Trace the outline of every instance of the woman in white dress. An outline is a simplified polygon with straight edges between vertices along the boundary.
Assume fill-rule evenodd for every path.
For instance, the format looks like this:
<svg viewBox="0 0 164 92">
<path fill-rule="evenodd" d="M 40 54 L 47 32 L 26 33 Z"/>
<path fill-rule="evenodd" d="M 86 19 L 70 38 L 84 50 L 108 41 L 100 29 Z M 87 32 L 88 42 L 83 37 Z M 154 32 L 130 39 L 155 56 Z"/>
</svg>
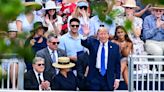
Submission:
<svg viewBox="0 0 164 92">
<path fill-rule="evenodd" d="M 41 18 L 35 14 L 37 13 L 33 11 L 38 10 L 42 8 L 42 7 L 39 3 L 33 2 L 26 2 L 24 3 L 25 7 L 25 12 L 19 15 L 16 20 L 16 25 L 18 30 L 18 34 L 19 33 L 25 32 L 30 33 L 30 32 L 33 28 L 33 24 L 38 21 L 41 21 Z"/>
<path fill-rule="evenodd" d="M 45 11 L 44 22 L 43 22 L 45 26 L 49 27 L 48 28 L 48 32 L 52 32 L 59 36 L 61 34 L 62 24 L 63 24 L 62 17 L 58 15 L 57 14 L 57 9 L 58 9 L 62 8 L 58 6 L 57 7 L 54 1 L 49 0 L 49 1 L 46 2 L 45 7 Z"/>
</svg>

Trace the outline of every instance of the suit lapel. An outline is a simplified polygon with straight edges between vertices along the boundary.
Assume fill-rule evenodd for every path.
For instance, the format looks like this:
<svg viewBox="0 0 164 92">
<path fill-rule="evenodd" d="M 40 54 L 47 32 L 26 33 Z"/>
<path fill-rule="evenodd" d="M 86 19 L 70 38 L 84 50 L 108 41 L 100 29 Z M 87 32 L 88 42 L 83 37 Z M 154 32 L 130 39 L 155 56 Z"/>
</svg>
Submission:
<svg viewBox="0 0 164 92">
<path fill-rule="evenodd" d="M 112 57 L 111 58 L 112 50 L 112 46 L 109 40 L 108 43 L 108 61 L 107 65 L 109 65 L 109 63 Z"/>
<path fill-rule="evenodd" d="M 34 82 L 39 85 L 37 78 L 33 70 L 32 71 L 32 76 L 35 76 L 31 78 L 34 78 Z"/>
<path fill-rule="evenodd" d="M 98 52 L 98 50 L 100 43 L 101 42 L 97 41 L 94 47 L 95 47 L 96 53 L 97 54 Z M 97 55 L 96 55 L 96 56 L 97 56 Z"/>
</svg>

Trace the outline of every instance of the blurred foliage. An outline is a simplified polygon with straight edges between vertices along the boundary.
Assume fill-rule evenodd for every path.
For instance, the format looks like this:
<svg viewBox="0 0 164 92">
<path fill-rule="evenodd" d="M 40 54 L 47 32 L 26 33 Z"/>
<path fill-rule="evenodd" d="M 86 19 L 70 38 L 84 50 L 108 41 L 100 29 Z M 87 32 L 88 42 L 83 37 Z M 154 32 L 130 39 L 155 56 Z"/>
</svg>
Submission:
<svg viewBox="0 0 164 92">
<path fill-rule="evenodd" d="M 142 4 L 145 5 L 149 4 L 153 5 L 158 4 L 164 4 L 164 0 L 141 0 Z"/>
<path fill-rule="evenodd" d="M 0 0 L 0 31 L 5 31 L 7 28 L 7 24 L 8 22 L 16 19 L 16 18 L 20 13 L 20 12 L 24 11 L 24 7 L 21 2 L 21 0 Z"/>
<path fill-rule="evenodd" d="M 21 1 L 22 0 L 0 0 L 0 58 L 4 58 L 3 54 L 9 54 L 13 53 L 18 55 L 20 57 L 25 59 L 29 61 L 33 61 L 32 60 L 34 56 L 33 51 L 32 53 L 31 47 L 25 47 L 24 49 L 23 43 L 24 45 L 25 38 L 27 34 L 26 33 L 18 35 L 18 39 L 15 40 L 7 38 L 8 34 L 7 32 L 8 30 L 8 23 L 11 21 L 15 20 L 18 15 L 22 12 L 25 11 L 25 8 Z M 19 43 L 22 42 L 22 45 Z"/>
<path fill-rule="evenodd" d="M 126 24 L 124 26 L 127 32 L 131 31 L 132 27 L 132 21 L 128 20 L 127 19 L 124 23 Z"/>
<path fill-rule="evenodd" d="M 104 22 L 105 22 L 110 25 L 111 23 L 112 25 L 112 19 L 113 21 L 116 17 L 120 12 L 121 11 L 116 10 L 112 10 L 112 6 L 114 5 L 114 0 L 90 0 L 91 9 L 93 13 L 93 15 L 98 15 L 100 20 Z M 151 4 L 152 5 L 159 4 L 163 4 L 164 6 L 164 0 L 140 0 L 143 5 Z M 128 30 L 132 29 L 132 22 L 130 20 L 126 20 L 125 22 L 125 26 L 124 26 L 126 30 Z"/>
<path fill-rule="evenodd" d="M 108 11 L 110 10 L 106 7 L 108 7 L 108 3 L 104 0 L 91 0 L 90 2 L 92 3 L 90 5 L 92 6 L 90 6 L 93 13 L 93 15 L 98 15 L 100 20 L 105 22 L 110 25 L 111 23 L 112 25 L 112 18 L 113 20 L 116 13 L 115 11 L 111 12 Z"/>
</svg>

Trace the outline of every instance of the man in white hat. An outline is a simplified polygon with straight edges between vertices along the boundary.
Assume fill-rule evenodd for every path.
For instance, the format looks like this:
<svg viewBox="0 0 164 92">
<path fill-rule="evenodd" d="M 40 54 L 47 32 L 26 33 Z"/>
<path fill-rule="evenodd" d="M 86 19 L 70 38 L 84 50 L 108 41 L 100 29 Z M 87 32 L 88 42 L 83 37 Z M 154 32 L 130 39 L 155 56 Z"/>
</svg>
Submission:
<svg viewBox="0 0 164 92">
<path fill-rule="evenodd" d="M 156 55 L 161 55 L 161 57 L 164 53 L 164 14 L 163 16 L 164 12 L 164 5 L 154 5 L 156 6 L 152 7 L 152 12 L 154 13 L 150 15 L 146 17 L 145 16 L 143 27 L 143 34 L 144 40 L 146 40 L 145 46 L 146 50 L 149 54 Z"/>
</svg>

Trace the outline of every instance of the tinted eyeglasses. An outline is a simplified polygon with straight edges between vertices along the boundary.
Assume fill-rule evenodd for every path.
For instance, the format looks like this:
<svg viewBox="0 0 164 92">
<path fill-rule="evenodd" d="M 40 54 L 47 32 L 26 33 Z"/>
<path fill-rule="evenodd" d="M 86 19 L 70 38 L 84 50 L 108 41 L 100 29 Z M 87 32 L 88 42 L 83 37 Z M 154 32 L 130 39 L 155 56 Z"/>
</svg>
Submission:
<svg viewBox="0 0 164 92">
<path fill-rule="evenodd" d="M 83 9 L 84 7 L 84 10 L 87 10 L 88 7 L 86 6 L 81 6 L 78 8 Z"/>
<path fill-rule="evenodd" d="M 71 27 L 76 27 L 76 28 L 80 26 L 78 25 L 71 25 Z"/>
<path fill-rule="evenodd" d="M 162 12 L 163 11 L 159 9 L 158 11 L 158 9 L 154 11 L 158 12 Z"/>
<path fill-rule="evenodd" d="M 48 11 L 54 10 L 55 11 L 57 10 L 53 9 L 49 9 Z"/>
<path fill-rule="evenodd" d="M 37 64 L 37 66 L 44 66 L 46 64 Z"/>
<path fill-rule="evenodd" d="M 124 7 L 127 9 L 132 9 L 134 8 L 128 7 Z"/>
<path fill-rule="evenodd" d="M 57 45 L 61 42 L 50 42 L 54 45 L 56 45 L 57 43 Z"/>
</svg>

